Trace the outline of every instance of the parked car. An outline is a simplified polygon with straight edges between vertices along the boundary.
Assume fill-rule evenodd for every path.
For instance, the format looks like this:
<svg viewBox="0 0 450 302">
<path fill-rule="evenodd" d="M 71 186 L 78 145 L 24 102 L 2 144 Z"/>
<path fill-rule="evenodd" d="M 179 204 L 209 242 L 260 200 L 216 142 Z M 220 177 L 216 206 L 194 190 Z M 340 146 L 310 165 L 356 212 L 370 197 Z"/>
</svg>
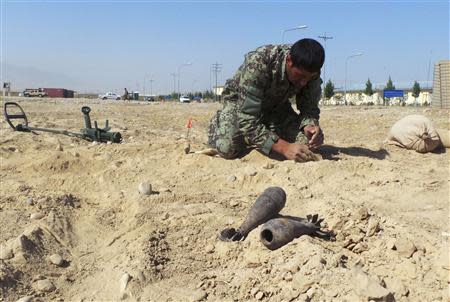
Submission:
<svg viewBox="0 0 450 302">
<path fill-rule="evenodd" d="M 39 89 L 25 89 L 23 92 L 23 96 L 28 97 L 42 97 L 47 96 L 47 93 L 41 88 L 37 88 Z"/>
<path fill-rule="evenodd" d="M 202 102 L 202 98 L 199 96 L 195 96 L 194 98 L 193 96 L 193 101 L 198 102 L 198 103 Z"/>
<path fill-rule="evenodd" d="M 179 100 L 181 103 L 188 103 L 192 100 L 187 96 L 181 96 Z"/>
<path fill-rule="evenodd" d="M 115 93 L 111 92 L 107 92 L 106 94 L 100 95 L 99 94 L 99 98 L 105 100 L 109 99 L 120 100 L 121 98 L 121 96 Z"/>
</svg>

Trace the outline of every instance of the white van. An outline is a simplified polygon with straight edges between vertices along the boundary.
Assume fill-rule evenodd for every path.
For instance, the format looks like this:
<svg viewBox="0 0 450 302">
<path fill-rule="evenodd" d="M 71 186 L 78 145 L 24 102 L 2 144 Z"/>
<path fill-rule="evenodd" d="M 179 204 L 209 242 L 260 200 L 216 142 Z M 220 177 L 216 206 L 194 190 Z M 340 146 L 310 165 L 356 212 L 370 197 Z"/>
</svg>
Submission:
<svg viewBox="0 0 450 302">
<path fill-rule="evenodd" d="M 190 103 L 191 100 L 190 99 L 188 96 L 181 96 L 179 100 L 181 103 Z"/>
</svg>

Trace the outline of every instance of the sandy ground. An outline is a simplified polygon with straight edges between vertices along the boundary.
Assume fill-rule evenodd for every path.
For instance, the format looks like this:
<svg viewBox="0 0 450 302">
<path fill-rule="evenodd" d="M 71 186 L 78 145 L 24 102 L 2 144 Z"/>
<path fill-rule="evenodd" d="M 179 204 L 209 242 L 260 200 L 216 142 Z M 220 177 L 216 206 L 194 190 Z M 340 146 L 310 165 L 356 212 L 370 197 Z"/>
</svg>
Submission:
<svg viewBox="0 0 450 302">
<path fill-rule="evenodd" d="M 32 126 L 78 131 L 84 126 L 80 107 L 87 104 L 92 108 L 91 117 L 102 126 L 107 117 L 114 131 L 120 131 L 125 139 L 123 144 L 93 144 L 77 138 L 45 133 L 36 134 L 13 132 L 3 119 L 1 123 L 0 253 L 0 301 L 7 301 L 87 301 L 358 301 L 448 301 L 449 263 L 449 151 L 421 154 L 391 146 L 384 148 L 382 143 L 393 123 L 405 115 L 416 113 L 430 117 L 438 128 L 449 129 L 449 111 L 429 108 L 397 107 L 393 108 L 327 107 L 322 109 L 321 124 L 326 136 L 326 144 L 320 152 L 324 160 L 301 164 L 270 159 L 255 151 L 240 159 L 230 160 L 183 152 L 187 119 L 194 118 L 191 139 L 192 151 L 203 149 L 208 122 L 220 104 L 129 103 L 81 99 L 63 100 L 10 98 L 22 104 Z M 234 243 L 217 241 L 217 235 L 223 228 L 239 226 L 256 197 L 268 186 L 281 186 L 287 193 L 287 203 L 282 213 L 302 217 L 314 212 L 325 218 L 324 227 L 336 233 L 336 241 L 329 241 L 303 236 L 275 251 L 268 250 L 260 243 L 258 229 L 252 231 L 245 241 Z M 139 193 L 138 187 L 141 182 L 151 183 L 153 193 L 147 196 Z"/>
</svg>

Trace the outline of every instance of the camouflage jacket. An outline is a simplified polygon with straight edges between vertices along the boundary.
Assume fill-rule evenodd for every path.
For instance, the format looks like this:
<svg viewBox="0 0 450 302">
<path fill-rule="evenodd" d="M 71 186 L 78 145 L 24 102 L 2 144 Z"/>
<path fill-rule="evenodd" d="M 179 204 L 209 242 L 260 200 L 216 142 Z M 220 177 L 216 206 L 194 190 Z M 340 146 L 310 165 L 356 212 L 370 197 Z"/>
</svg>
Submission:
<svg viewBox="0 0 450 302">
<path fill-rule="evenodd" d="M 238 111 L 239 128 L 242 132 L 247 143 L 255 146 L 266 154 L 270 153 L 272 146 L 279 138 L 277 134 L 270 130 L 262 121 L 264 117 L 281 106 L 289 106 L 289 110 L 293 110 L 288 100 L 295 95 L 297 108 L 300 112 L 301 127 L 310 124 L 318 125 L 320 112 L 318 105 L 321 95 L 321 77 L 311 80 L 303 89 L 297 89 L 288 81 L 285 69 L 286 58 L 291 45 L 266 45 L 246 54 L 244 63 L 240 66 L 233 78 L 227 80 L 222 96 L 225 103 L 229 102 L 235 103 L 240 107 Z"/>
</svg>

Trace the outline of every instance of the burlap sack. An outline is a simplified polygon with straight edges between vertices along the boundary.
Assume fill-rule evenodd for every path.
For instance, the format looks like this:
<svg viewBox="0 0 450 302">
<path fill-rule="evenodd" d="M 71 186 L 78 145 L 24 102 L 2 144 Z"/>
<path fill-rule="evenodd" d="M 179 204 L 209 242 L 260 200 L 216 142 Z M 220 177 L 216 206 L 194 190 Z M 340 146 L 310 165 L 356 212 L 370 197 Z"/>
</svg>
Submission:
<svg viewBox="0 0 450 302">
<path fill-rule="evenodd" d="M 417 151 L 417 152 L 424 153 L 432 151 L 440 145 L 440 140 L 438 135 L 430 120 L 424 116 L 420 115 L 409 115 L 396 122 L 391 128 L 386 142 L 390 144 L 394 144 L 398 146 Z"/>
<path fill-rule="evenodd" d="M 450 148 L 450 130 L 442 129 L 438 129 L 436 130 L 438 134 L 441 141 L 442 146 L 446 148 Z"/>
</svg>

